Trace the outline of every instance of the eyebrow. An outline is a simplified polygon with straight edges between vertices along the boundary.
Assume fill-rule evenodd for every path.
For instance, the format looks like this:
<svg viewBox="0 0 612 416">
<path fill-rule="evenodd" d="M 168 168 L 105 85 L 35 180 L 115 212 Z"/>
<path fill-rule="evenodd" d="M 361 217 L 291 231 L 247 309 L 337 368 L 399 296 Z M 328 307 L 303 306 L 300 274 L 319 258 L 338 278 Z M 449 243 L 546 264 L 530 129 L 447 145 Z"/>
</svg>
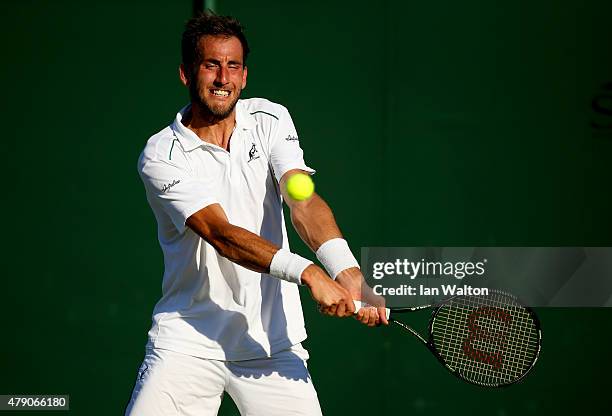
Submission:
<svg viewBox="0 0 612 416">
<path fill-rule="evenodd" d="M 216 64 L 221 64 L 221 61 L 211 58 L 207 58 L 209 59 L 204 59 L 204 63 L 205 62 Z M 237 64 L 242 65 L 242 63 L 241 61 L 231 60 L 227 62 L 229 63 L 227 64 Z"/>
</svg>

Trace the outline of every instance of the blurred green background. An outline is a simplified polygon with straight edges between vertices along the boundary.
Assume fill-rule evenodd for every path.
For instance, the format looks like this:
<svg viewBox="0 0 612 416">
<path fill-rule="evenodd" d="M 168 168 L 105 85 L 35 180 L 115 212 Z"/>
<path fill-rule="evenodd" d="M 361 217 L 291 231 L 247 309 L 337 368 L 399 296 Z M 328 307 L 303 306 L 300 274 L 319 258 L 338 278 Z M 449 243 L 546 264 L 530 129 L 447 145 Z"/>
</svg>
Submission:
<svg viewBox="0 0 612 416">
<path fill-rule="evenodd" d="M 612 147 L 612 58 L 610 51 L 612 3 L 603 0 L 567 1 L 349 1 L 309 2 L 216 0 L 216 11 L 237 16 L 245 24 L 252 49 L 246 97 L 264 97 L 282 103 L 291 110 L 309 164 L 316 169 L 317 190 L 330 204 L 356 255 L 362 246 L 612 246 L 610 159 Z M 188 97 L 177 77 L 181 28 L 192 12 L 191 1 L 104 1 L 2 1 L 2 93 L 4 134 L 2 176 L 5 183 L 2 304 L 0 311 L 0 394 L 71 394 L 71 415 L 122 415 L 143 356 L 151 311 L 161 291 L 162 257 L 156 238 L 156 226 L 136 170 L 136 160 L 148 137 L 168 124 Z M 609 399 L 602 392 L 612 365 L 607 354 L 611 309 L 539 309 L 545 338 L 541 360 L 524 383 L 498 391 L 467 385 L 450 376 L 417 341 L 391 328 L 368 329 L 351 320 L 334 320 L 319 315 L 306 290 L 302 292 L 308 331 L 309 365 L 325 415 L 363 414 L 496 415 L 607 413 Z M 220 415 L 238 415 L 234 405 L 226 398 Z M 293 248 L 306 256 L 307 250 L 291 230 Z M 418 328 L 425 328 L 427 312 L 411 319 Z"/>
</svg>

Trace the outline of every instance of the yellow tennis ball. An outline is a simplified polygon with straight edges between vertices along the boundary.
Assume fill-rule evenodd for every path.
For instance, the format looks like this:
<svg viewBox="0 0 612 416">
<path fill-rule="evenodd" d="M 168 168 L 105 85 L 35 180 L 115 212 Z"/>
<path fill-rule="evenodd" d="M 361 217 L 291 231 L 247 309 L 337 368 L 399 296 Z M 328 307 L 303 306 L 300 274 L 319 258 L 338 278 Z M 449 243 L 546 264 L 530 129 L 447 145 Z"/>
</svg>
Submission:
<svg viewBox="0 0 612 416">
<path fill-rule="evenodd" d="M 310 176 L 302 173 L 298 173 L 291 176 L 287 181 L 286 186 L 288 195 L 293 199 L 298 201 L 302 201 L 310 198 L 314 191 L 314 184 Z"/>
</svg>

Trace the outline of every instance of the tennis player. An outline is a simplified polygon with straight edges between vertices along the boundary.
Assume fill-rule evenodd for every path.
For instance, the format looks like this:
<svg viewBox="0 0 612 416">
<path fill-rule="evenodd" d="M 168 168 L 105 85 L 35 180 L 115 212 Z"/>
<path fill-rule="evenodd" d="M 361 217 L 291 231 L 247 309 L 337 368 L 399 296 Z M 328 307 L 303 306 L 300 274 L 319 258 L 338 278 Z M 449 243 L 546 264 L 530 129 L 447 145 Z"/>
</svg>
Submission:
<svg viewBox="0 0 612 416">
<path fill-rule="evenodd" d="M 295 128 L 287 108 L 261 98 L 238 99 L 247 82 L 248 44 L 239 22 L 233 18 L 206 14 L 188 21 L 182 37 L 182 60 L 179 77 L 190 93 L 190 104 L 180 110 L 173 123 L 149 139 L 138 161 L 138 170 L 145 187 L 147 198 L 158 223 L 158 235 L 165 263 L 161 298 L 155 307 L 144 362 L 140 368 L 126 415 L 138 416 L 175 415 L 192 416 L 217 415 L 224 390 L 233 398 L 242 415 L 321 415 L 320 406 L 306 364 L 309 355 L 300 343 L 307 337 L 297 285 L 306 285 L 323 314 L 340 317 L 354 315 L 353 299 L 362 299 L 362 288 L 367 286 L 346 241 L 342 237 L 329 207 L 318 194 L 300 203 L 286 196 L 284 183 L 294 173 L 315 173 L 305 164 Z M 326 271 L 289 250 L 281 201 L 288 203 L 294 228 L 324 266 Z M 382 310 L 373 307 L 360 310 L 356 318 L 370 327 L 387 321 Z M 373 305 L 379 299 L 363 299 Z"/>
</svg>

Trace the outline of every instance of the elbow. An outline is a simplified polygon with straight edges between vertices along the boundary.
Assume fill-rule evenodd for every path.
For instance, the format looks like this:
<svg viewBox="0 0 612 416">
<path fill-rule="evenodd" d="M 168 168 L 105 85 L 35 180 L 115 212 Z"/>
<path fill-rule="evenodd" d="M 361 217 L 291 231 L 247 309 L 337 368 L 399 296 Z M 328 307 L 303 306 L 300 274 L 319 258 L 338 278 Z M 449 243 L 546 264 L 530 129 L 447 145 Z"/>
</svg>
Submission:
<svg viewBox="0 0 612 416">
<path fill-rule="evenodd" d="M 233 232 L 233 226 L 229 224 L 225 226 L 216 228 L 210 232 L 208 236 L 205 240 L 223 257 L 233 262 L 238 261 L 238 251 L 236 250 L 237 244 L 236 237 Z"/>
<path fill-rule="evenodd" d="M 231 256 L 231 224 L 226 222 L 213 224 L 202 220 L 202 218 L 194 215 L 187 220 L 186 224 L 217 251 L 220 255 L 229 259 Z"/>
<path fill-rule="evenodd" d="M 212 204 L 200 210 L 189 217 L 186 221 L 186 225 L 190 228 L 216 250 L 220 255 L 233 261 L 235 260 L 238 254 L 238 248 L 241 238 L 240 228 L 233 225 L 229 222 L 221 206 L 217 204 Z"/>
</svg>

